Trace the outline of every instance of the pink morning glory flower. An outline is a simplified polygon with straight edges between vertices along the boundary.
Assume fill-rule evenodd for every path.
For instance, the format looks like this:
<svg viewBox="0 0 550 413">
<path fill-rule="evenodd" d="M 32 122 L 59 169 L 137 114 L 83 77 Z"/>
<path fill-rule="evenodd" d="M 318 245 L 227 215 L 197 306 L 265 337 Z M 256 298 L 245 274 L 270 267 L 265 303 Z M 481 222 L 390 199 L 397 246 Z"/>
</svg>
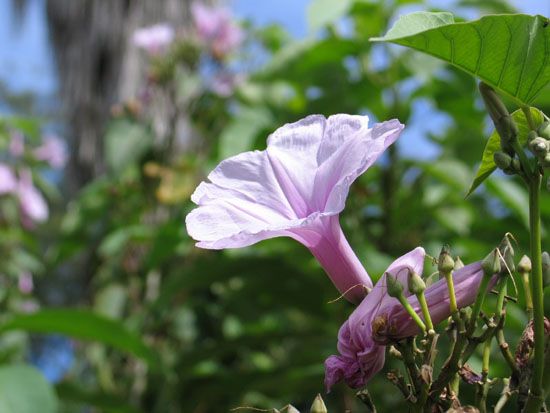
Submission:
<svg viewBox="0 0 550 413">
<path fill-rule="evenodd" d="M 0 194 L 12 193 L 16 189 L 17 185 L 17 179 L 12 169 L 7 165 L 3 163 L 0 163 Z"/>
<path fill-rule="evenodd" d="M 419 247 L 393 262 L 372 290 L 340 328 L 337 347 L 340 354 L 331 356 L 325 361 L 325 384 L 328 391 L 336 383 L 343 380 L 352 388 L 362 387 L 384 366 L 385 346 L 391 341 L 413 336 L 420 332 L 419 328 L 396 298 L 387 295 L 386 278 L 389 274 L 397 279 L 404 287 L 403 293 L 417 313 L 421 316 L 421 310 L 417 298 L 409 292 L 407 278 L 410 270 L 422 274 L 425 253 L 423 248 Z M 472 304 L 475 300 L 483 274 L 480 261 L 454 271 L 453 276 L 457 306 L 461 308 Z M 445 278 L 441 279 L 430 286 L 424 291 L 433 323 L 437 324 L 450 316 L 449 295 Z M 492 285 L 497 278 L 493 276 Z"/>
<path fill-rule="evenodd" d="M 244 37 L 242 29 L 234 22 L 230 12 L 226 8 L 220 7 L 210 7 L 198 2 L 194 2 L 191 7 L 192 15 L 199 39 L 210 47 L 213 53 L 217 57 L 221 57 L 240 45 Z"/>
<path fill-rule="evenodd" d="M 166 23 L 161 23 L 138 29 L 133 33 L 132 41 L 138 47 L 144 50 L 151 55 L 157 55 L 163 53 L 173 41 L 175 37 L 175 32 L 173 27 Z"/>
<path fill-rule="evenodd" d="M 45 221 L 48 217 L 49 213 L 47 204 L 41 193 L 37 190 L 32 181 L 32 176 L 30 170 L 24 170 L 19 173 L 20 176 L 17 184 L 16 193 L 19 199 L 21 210 L 25 218 L 29 218 L 33 221 L 40 222 Z"/>
<path fill-rule="evenodd" d="M 64 167 L 67 161 L 68 156 L 67 153 L 66 148 L 63 142 L 58 136 L 48 135 L 43 138 L 43 143 L 33 151 L 35 158 L 47 162 L 52 168 L 59 169 Z"/>
<path fill-rule="evenodd" d="M 344 208 L 350 186 L 358 176 L 365 172 L 398 137 L 404 126 L 395 119 L 368 127 L 368 117 L 340 114 L 326 118 L 320 115 L 313 115 L 279 128 L 269 137 L 266 150 L 246 152 L 222 161 L 208 176 L 209 181 L 200 184 L 190 199 L 199 206 L 186 217 L 187 232 L 198 242 L 197 247 L 216 249 L 245 247 L 266 239 L 282 236 L 288 236 L 300 242 L 308 248 L 321 264 L 336 287 L 349 300 L 358 304 L 365 295 L 365 287 L 373 287 L 370 278 L 344 236 L 339 223 L 339 214 Z"/>
</svg>

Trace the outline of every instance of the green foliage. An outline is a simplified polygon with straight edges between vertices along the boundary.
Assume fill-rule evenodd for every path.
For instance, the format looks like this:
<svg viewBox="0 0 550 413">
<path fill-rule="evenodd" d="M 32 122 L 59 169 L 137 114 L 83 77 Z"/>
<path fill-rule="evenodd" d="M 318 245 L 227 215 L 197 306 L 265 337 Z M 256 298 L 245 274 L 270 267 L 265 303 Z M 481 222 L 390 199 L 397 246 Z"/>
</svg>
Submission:
<svg viewBox="0 0 550 413">
<path fill-rule="evenodd" d="M 56 395 L 53 389 L 40 372 L 30 366 L 13 364 L 13 365 L 0 367 L 0 411 L 7 413 L 36 413 L 37 409 L 42 413 L 56 413 L 58 410 L 58 403 Z"/>
<path fill-rule="evenodd" d="M 20 314 L 13 317 L 0 325 L 0 332 L 5 332 L 13 330 L 23 330 L 38 333 L 60 333 L 74 338 L 97 341 L 131 353 L 147 362 L 153 370 L 160 368 L 158 357 L 138 336 L 128 331 L 120 322 L 112 320 L 85 310 L 67 309 L 46 309 L 32 314 Z"/>
<path fill-rule="evenodd" d="M 472 76 L 479 55 L 478 77 L 496 86 L 501 75 L 500 90 L 522 102 L 531 101 L 548 80 L 548 66 L 540 66 L 543 18 L 523 16 L 487 17 L 472 23 L 456 23 L 448 13 L 421 13 L 402 18 L 383 40 L 404 44 L 437 56 L 439 60 L 408 49 L 398 53 L 383 43 L 368 43 L 368 38 L 380 34 L 395 16 L 395 7 L 411 1 L 381 2 L 316 0 L 307 11 L 312 37 L 295 41 L 277 25 L 263 30 L 251 29 L 253 47 L 263 47 L 267 62 L 258 68 L 254 49 L 241 51 L 239 65 L 254 68 L 229 96 L 217 96 L 202 79 L 197 56 L 165 56 L 171 61 L 154 63 L 171 67 L 157 84 L 150 75 L 153 100 L 138 113 L 128 110 L 111 119 L 105 138 L 105 159 L 109 172 L 85 186 L 60 214 L 34 234 L 21 227 L 14 200 L 0 199 L 3 261 L 0 272 L 10 277 L 0 283 L 0 304 L 6 316 L 0 321 L 0 360 L 7 362 L 22 360 L 34 336 L 55 332 L 83 341 L 76 346 L 76 362 L 56 390 L 67 413 L 78 412 L 85 406 L 104 412 L 217 412 L 248 405 L 266 409 L 291 403 L 305 412 L 323 385 L 323 360 L 336 351 L 337 330 L 353 309 L 341 300 L 317 263 L 303 246 L 289 239 L 272 239 L 246 249 L 213 252 L 196 249 L 185 231 L 184 217 L 193 206 L 188 197 L 196 186 L 221 159 L 243 151 L 265 148 L 266 138 L 276 127 L 314 113 L 368 113 L 373 120 L 396 118 L 407 125 L 406 132 L 384 158 L 353 184 L 341 221 L 349 241 L 371 275 L 377 279 L 392 259 L 421 244 L 434 257 L 445 243 L 467 263 L 483 258 L 508 230 L 518 240 L 517 257 L 527 251 L 525 192 L 517 182 L 499 177 L 486 181 L 484 191 L 473 191 L 494 169 L 492 153 L 501 145 L 494 132 L 488 140 L 474 185 L 470 182 L 486 141 L 485 116 Z M 63 294 L 75 302 L 75 308 L 43 309 L 34 314 L 19 314 L 20 295 L 15 282 L 22 269 L 44 274 L 42 299 Z M 382 372 L 368 386 L 380 411 L 405 410 Z M 521 292 L 518 304 L 508 304 L 507 339 L 513 348 L 526 322 Z M 358 410 L 351 391 L 341 386 L 323 398 L 331 411 Z M 1 123 L 2 148 L 8 147 L 7 131 L 16 127 L 28 135 L 38 133 L 38 123 L 12 119 Z M 489 65 L 491 50 L 499 59 L 507 45 L 512 59 L 527 61 L 519 83 L 516 65 Z M 473 4 L 496 13 L 510 11 L 509 5 L 497 0 Z M 508 376 L 508 366 L 495 356 L 491 366 L 491 377 Z M 526 139 L 526 122 L 521 110 L 512 114 L 520 129 L 520 142 Z M 504 28 L 502 20 L 520 33 L 512 38 L 491 35 Z M 182 116 L 183 123 L 163 118 L 165 130 L 155 129 L 163 112 Z M 226 57 L 215 57 L 213 66 L 222 71 L 230 69 Z M 550 198 L 545 194 L 542 201 L 543 219 L 550 220 Z M 548 114 L 550 101 L 540 92 L 537 105 Z M 452 60 L 445 35 L 458 39 Z M 450 60 L 467 72 L 446 70 L 444 62 Z M 475 41 L 476 28 L 487 34 L 485 42 Z M 345 34 L 339 33 L 341 16 L 349 22 Z M 435 127 L 431 118 L 444 117 L 445 121 Z M 532 108 L 533 118 L 539 123 L 542 115 Z M 474 354 L 471 365 L 480 365 L 480 357 Z M 430 155 L 412 151 L 430 147 Z M 425 276 L 437 270 L 427 264 Z M 494 402 L 499 394 L 491 392 L 489 400 Z M 522 29 L 533 27 L 531 36 Z"/>
<path fill-rule="evenodd" d="M 468 192 L 468 196 L 497 169 L 494 160 L 494 153 L 498 151 L 502 150 L 501 145 L 500 138 L 496 130 L 490 135 L 483 152 L 481 163 Z M 511 115 L 519 130 L 517 138 L 521 145 L 525 146 L 527 142 L 527 136 L 530 129 L 524 112 L 520 109 L 514 111 Z M 541 125 L 544 120 L 542 113 L 538 109 L 532 108 L 530 109 L 533 122 L 537 127 Z"/>
<path fill-rule="evenodd" d="M 511 15 L 487 16 L 473 22 L 455 22 L 451 13 L 415 12 L 401 17 L 385 36 L 370 40 L 392 42 L 418 50 L 441 59 L 482 80 L 520 103 L 530 104 L 541 90 L 550 82 L 550 69 L 548 49 L 550 42 L 550 32 L 547 28 L 549 19 L 543 16 Z"/>
</svg>

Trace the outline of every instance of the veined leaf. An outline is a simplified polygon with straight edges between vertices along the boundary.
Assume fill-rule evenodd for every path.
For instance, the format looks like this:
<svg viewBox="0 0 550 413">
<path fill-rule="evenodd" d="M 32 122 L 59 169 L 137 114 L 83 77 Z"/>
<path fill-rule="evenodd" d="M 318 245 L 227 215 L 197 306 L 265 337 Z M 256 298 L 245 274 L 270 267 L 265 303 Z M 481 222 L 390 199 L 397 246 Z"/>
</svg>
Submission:
<svg viewBox="0 0 550 413">
<path fill-rule="evenodd" d="M 475 177 L 467 194 L 468 197 L 479 185 L 493 173 L 496 168 L 493 157 L 494 153 L 501 150 L 500 139 L 498 134 L 495 130 L 489 138 L 483 153 L 481 163 Z M 522 146 L 526 144 L 529 127 L 525 115 L 522 110 L 517 110 L 511 115 L 517 125 L 519 130 L 518 139 Z M 537 109 L 531 108 L 532 119 L 537 127 L 541 125 L 544 119 L 542 113 Z"/>
<path fill-rule="evenodd" d="M 479 78 L 499 91 L 507 95 L 521 104 L 529 104 L 550 80 L 550 32 L 549 21 L 546 17 L 518 14 L 485 16 L 478 20 L 470 22 L 455 22 L 451 13 L 416 12 L 401 17 L 384 37 L 374 38 L 370 40 L 390 42 L 409 47 L 437 57 Z"/>
<path fill-rule="evenodd" d="M 89 311 L 74 309 L 47 309 L 31 314 L 23 314 L 17 315 L 0 325 L 0 333 L 13 330 L 21 330 L 39 333 L 57 333 L 80 339 L 97 341 L 114 347 L 120 350 L 126 351 L 146 361 L 151 368 L 159 368 L 159 361 L 157 355 L 144 343 L 140 337 L 127 330 L 119 321 L 113 320 Z"/>
</svg>

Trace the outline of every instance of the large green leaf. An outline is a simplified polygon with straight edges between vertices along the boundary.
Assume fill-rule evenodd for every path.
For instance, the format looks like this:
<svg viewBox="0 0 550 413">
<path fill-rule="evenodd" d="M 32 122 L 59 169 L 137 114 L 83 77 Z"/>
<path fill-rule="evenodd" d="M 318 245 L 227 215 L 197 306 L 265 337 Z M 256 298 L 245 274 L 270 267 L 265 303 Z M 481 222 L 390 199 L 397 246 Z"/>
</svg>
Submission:
<svg viewBox="0 0 550 413">
<path fill-rule="evenodd" d="M 160 367 L 157 355 L 144 343 L 140 337 L 128 331 L 122 323 L 88 311 L 77 309 L 47 309 L 31 314 L 23 314 L 17 315 L 0 325 L 0 333 L 13 330 L 22 330 L 40 333 L 59 333 L 75 338 L 100 342 L 130 353 L 144 360 L 153 368 Z"/>
<path fill-rule="evenodd" d="M 550 80 L 550 29 L 547 18 L 539 15 L 533 16 L 519 14 L 503 15 L 490 15 L 471 22 L 455 22 L 451 13 L 416 12 L 401 17 L 384 37 L 372 38 L 371 41 L 386 41 L 409 47 L 437 57 L 479 78 L 496 89 L 520 103 L 529 104 Z"/>
<path fill-rule="evenodd" d="M 496 167 L 493 156 L 495 152 L 501 150 L 500 139 L 498 134 L 495 130 L 488 140 L 482 156 L 482 160 L 475 177 L 467 194 L 469 195 L 486 179 L 495 171 Z M 518 140 L 522 146 L 526 143 L 529 129 L 525 115 L 522 110 L 517 110 L 511 114 L 519 130 Z M 544 119 L 542 113 L 537 109 L 531 107 L 531 112 L 534 123 L 538 128 Z"/>
<path fill-rule="evenodd" d="M 53 389 L 40 372 L 31 366 L 23 365 L 12 365 L 0 367 L 0 412 L 5 413 L 54 413 L 58 411 L 58 404 L 56 395 Z"/>
</svg>

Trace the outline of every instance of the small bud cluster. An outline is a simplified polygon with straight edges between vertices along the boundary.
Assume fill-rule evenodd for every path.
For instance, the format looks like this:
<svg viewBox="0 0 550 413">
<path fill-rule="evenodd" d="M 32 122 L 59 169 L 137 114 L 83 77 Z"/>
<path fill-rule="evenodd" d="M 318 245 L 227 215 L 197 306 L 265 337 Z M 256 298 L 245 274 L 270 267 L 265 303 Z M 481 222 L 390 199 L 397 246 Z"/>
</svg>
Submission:
<svg viewBox="0 0 550 413">
<path fill-rule="evenodd" d="M 544 122 L 537 131 L 530 131 L 528 135 L 528 145 L 529 149 L 537 159 L 540 165 L 544 168 L 550 168 L 550 122 Z"/>
</svg>

